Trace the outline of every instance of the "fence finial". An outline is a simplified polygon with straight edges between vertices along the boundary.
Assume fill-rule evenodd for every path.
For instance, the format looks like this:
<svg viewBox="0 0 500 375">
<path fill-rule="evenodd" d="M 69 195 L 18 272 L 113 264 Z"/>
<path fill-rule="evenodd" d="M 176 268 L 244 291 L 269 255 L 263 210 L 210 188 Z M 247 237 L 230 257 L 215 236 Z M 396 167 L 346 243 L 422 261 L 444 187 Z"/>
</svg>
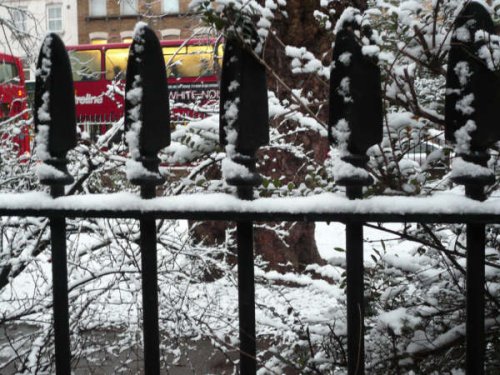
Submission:
<svg viewBox="0 0 500 375">
<path fill-rule="evenodd" d="M 466 162 L 461 164 L 454 163 L 452 174 L 453 182 L 466 185 L 466 190 L 471 192 L 475 184 L 477 194 L 473 194 L 477 199 L 484 200 L 483 187 L 494 182 L 494 174 L 485 167 L 489 157 L 486 149 L 500 139 L 500 127 L 497 122 L 500 117 L 500 81 L 497 71 L 500 67 L 500 61 L 495 61 L 494 46 L 491 42 L 491 35 L 495 34 L 494 24 L 487 10 L 480 4 L 476 2 L 468 2 L 456 18 L 450 47 L 447 75 L 445 111 L 446 126 L 445 133 L 446 139 L 455 143 L 457 154 Z M 475 169 L 473 174 L 470 168 L 468 162 Z"/>
<path fill-rule="evenodd" d="M 333 65 L 330 78 L 330 99 L 329 136 L 331 142 L 336 142 L 343 153 L 342 160 L 349 163 L 358 168 L 363 168 L 368 160 L 366 153 L 368 148 L 382 141 L 383 114 L 380 70 L 377 63 L 376 51 L 377 47 L 373 45 L 361 46 L 361 39 L 370 40 L 372 32 L 366 25 L 362 27 L 358 21 L 360 17 L 359 11 L 352 9 L 352 17 L 346 17 L 352 22 L 345 22 L 339 26 L 333 51 Z M 367 173 L 355 173 L 350 175 L 347 174 L 337 178 L 336 182 L 341 185 L 361 187 L 372 183 L 372 177 Z"/>
<path fill-rule="evenodd" d="M 489 55 L 494 52 L 490 43 L 490 36 L 495 34 L 494 24 L 487 10 L 480 4 L 476 2 L 468 2 L 456 18 L 452 36 L 448 62 L 445 111 L 446 123 L 446 139 L 455 142 L 459 141 L 456 137 L 456 132 L 470 121 L 475 122 L 475 130 L 470 132 L 471 139 L 470 144 L 471 151 L 482 151 L 500 139 L 500 127 L 497 122 L 500 117 L 500 81 L 496 71 L 500 66 L 495 66 L 494 56 Z"/>
<path fill-rule="evenodd" d="M 250 46 L 246 46 L 235 36 L 229 35 L 226 43 L 224 53 L 220 93 L 220 143 L 226 146 L 227 157 L 223 170 L 227 183 L 237 187 L 241 199 L 252 199 L 252 187 L 260 184 L 261 178 L 255 170 L 256 161 L 255 156 L 257 149 L 269 142 L 269 122 L 267 88 L 265 67 L 258 60 Z"/>
<path fill-rule="evenodd" d="M 67 152 L 76 146 L 76 129 L 75 98 L 70 61 L 63 42 L 57 34 L 51 33 L 45 37 L 38 58 L 35 91 L 34 116 L 35 123 L 37 147 L 36 151 L 39 157 L 44 163 L 37 171 L 42 184 L 63 186 L 72 183 L 73 179 L 67 169 L 67 161 L 66 156 Z"/>
<path fill-rule="evenodd" d="M 136 27 L 132 44 L 130 48 L 126 76 L 125 120 L 126 138 L 132 160 L 127 166 L 127 174 L 131 182 L 138 185 L 149 184 L 157 185 L 164 181 L 158 171 L 159 161 L 157 154 L 160 150 L 170 144 L 170 118 L 168 88 L 165 63 L 160 44 L 155 32 L 144 23 L 139 23 Z"/>
</svg>

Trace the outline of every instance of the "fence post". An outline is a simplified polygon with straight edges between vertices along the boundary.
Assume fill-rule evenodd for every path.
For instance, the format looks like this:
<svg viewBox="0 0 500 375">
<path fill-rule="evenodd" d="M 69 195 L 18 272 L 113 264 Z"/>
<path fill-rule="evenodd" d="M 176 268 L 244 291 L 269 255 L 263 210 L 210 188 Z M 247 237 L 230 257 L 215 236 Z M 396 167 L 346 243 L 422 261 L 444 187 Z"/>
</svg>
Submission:
<svg viewBox="0 0 500 375">
<path fill-rule="evenodd" d="M 126 136 L 131 158 L 127 163 L 127 176 L 131 183 L 141 186 L 141 198 L 146 199 L 154 198 L 156 194 L 156 186 L 163 183 L 164 179 L 159 172 L 159 164 L 158 151 L 170 144 L 170 123 L 168 89 L 165 64 L 160 44 L 156 35 L 145 23 L 139 23 L 136 27 L 133 40 L 129 54 L 126 77 L 125 120 Z M 158 375 L 160 371 L 158 304 L 157 251 L 156 242 L 157 236 L 155 218 L 142 217 L 140 221 L 140 240 L 142 272 L 144 352 L 145 375 Z"/>
<path fill-rule="evenodd" d="M 37 173 L 42 184 L 49 185 L 51 196 L 55 198 L 64 195 L 64 186 L 72 183 L 73 179 L 67 169 L 66 153 L 76 146 L 76 121 L 73 84 L 70 63 L 63 43 L 57 34 L 48 34 L 43 42 L 37 63 L 34 115 L 36 131 L 37 155 L 43 162 L 38 168 Z M 56 366 L 56 375 L 66 375 L 71 373 L 71 357 L 69 327 L 68 287 L 67 274 L 66 233 L 65 217 L 49 217 L 51 236 L 53 291 L 53 300 Z"/>
<path fill-rule="evenodd" d="M 253 188 L 261 183 L 261 177 L 256 171 L 256 153 L 259 147 L 268 143 L 269 135 L 267 89 L 265 68 L 258 60 L 252 50 L 252 46 L 244 45 L 242 41 L 235 36 L 229 36 L 226 41 L 221 81 L 220 120 L 220 142 L 226 146 L 227 158 L 223 161 L 222 170 L 227 183 L 237 188 L 237 195 L 239 199 L 253 200 Z M 254 268 L 253 225 L 252 221 L 237 221 L 238 280 L 239 316 L 240 356 L 240 375 L 255 375 L 257 370 L 256 354 Z M 252 40 L 257 41 L 256 32 Z"/>
<path fill-rule="evenodd" d="M 366 155 L 367 148 L 382 141 L 382 118 L 381 79 L 376 59 L 363 55 L 360 43 L 356 37 L 354 30 L 361 32 L 361 36 L 370 40 L 370 30 L 365 28 L 361 31 L 360 25 L 356 23 L 356 17 L 352 17 L 353 22 L 345 22 L 337 33 L 333 54 L 333 66 L 330 78 L 330 107 L 329 130 L 330 140 L 336 142 L 340 150 L 342 163 L 348 163 L 354 167 L 349 169 L 355 173 L 334 173 L 335 180 L 338 185 L 346 186 L 346 194 L 349 199 L 362 199 L 362 187 L 372 183 L 373 179 L 364 168 L 369 159 Z M 348 364 L 348 375 L 364 374 L 364 294 L 363 241 L 363 224 L 359 222 L 348 222 L 346 226 L 346 272 Z"/>
<path fill-rule="evenodd" d="M 454 162 L 451 178 L 455 183 L 464 185 L 466 196 L 472 199 L 482 201 L 486 199 L 484 187 L 495 182 L 494 173 L 486 167 L 489 155 L 486 149 L 500 139 L 500 130 L 497 124 L 500 113 L 498 100 L 500 93 L 500 82 L 494 70 L 489 69 L 483 53 L 488 50 L 489 35 L 495 34 L 494 25 L 487 10 L 476 1 L 466 4 L 456 19 L 452 36 L 448 63 L 445 111 L 446 123 L 446 139 L 455 143 L 457 154 L 461 159 Z M 485 281 L 485 224 L 467 224 L 466 314 L 466 374 L 471 375 L 484 375 L 485 339 L 485 299 L 484 295 Z"/>
</svg>

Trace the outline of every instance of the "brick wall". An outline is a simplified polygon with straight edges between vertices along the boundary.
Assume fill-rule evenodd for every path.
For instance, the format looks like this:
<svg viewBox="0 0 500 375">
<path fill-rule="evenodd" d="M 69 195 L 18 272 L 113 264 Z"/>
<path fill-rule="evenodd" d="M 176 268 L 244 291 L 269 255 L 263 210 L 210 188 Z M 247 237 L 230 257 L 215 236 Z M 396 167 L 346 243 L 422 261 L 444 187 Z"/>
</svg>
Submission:
<svg viewBox="0 0 500 375">
<path fill-rule="evenodd" d="M 132 16 L 124 16 L 120 15 L 120 6 L 116 0 L 107 0 L 107 15 L 102 17 L 89 17 L 89 0 L 78 0 L 78 35 L 80 44 L 85 44 L 90 42 L 89 33 L 94 32 L 107 32 L 109 35 L 108 42 L 120 42 L 120 32 L 134 29 L 135 24 L 139 21 L 143 21 L 147 23 L 155 30 L 159 33 L 160 30 L 168 28 L 177 28 L 181 30 L 181 38 L 186 38 L 191 35 L 193 29 L 197 27 L 202 26 L 198 17 L 188 13 L 188 6 L 191 0 L 180 0 L 180 10 L 179 14 L 173 15 L 168 15 L 162 14 L 161 1 L 155 0 L 138 0 L 139 9 L 139 14 Z"/>
</svg>

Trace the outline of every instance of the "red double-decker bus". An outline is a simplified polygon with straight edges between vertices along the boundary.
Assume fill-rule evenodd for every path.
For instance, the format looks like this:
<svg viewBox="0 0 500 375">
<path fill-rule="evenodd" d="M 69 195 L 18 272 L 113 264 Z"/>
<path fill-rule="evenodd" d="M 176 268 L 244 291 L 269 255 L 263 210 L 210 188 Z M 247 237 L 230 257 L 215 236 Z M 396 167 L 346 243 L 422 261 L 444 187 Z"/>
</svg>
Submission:
<svg viewBox="0 0 500 375">
<path fill-rule="evenodd" d="M 76 101 L 77 122 L 92 136 L 103 133 L 108 125 L 120 119 L 123 115 L 125 77 L 130 43 L 116 43 L 114 44 L 98 44 L 71 46 L 67 47 L 72 67 Z M 209 113 L 217 110 L 219 95 L 219 68 L 222 56 L 222 47 L 217 39 L 206 38 L 202 39 L 160 41 L 167 69 L 172 118 L 173 122 L 179 122 L 192 117 L 204 117 Z"/>
<path fill-rule="evenodd" d="M 27 95 L 25 85 L 25 79 L 21 59 L 8 54 L 0 53 L 0 120 L 5 124 L 4 128 L 9 128 L 11 129 L 4 133 L 4 129 L 0 129 L 2 133 L 2 139 L 11 139 L 14 144 L 17 145 L 17 151 L 19 155 L 29 154 L 30 150 L 30 141 L 29 128 L 25 120 L 29 118 L 28 110 Z"/>
</svg>

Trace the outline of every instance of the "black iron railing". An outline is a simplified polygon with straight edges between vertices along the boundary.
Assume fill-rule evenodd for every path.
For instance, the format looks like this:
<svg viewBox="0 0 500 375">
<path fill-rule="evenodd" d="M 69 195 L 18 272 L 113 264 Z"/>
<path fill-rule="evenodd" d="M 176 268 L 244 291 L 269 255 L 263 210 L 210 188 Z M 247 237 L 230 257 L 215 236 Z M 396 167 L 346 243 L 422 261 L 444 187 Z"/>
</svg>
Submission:
<svg viewBox="0 0 500 375">
<path fill-rule="evenodd" d="M 349 133 L 341 145 L 346 151 L 342 159 L 354 167 L 357 173 L 339 176 L 336 182 L 346 187 L 346 198 L 330 194 L 315 197 L 253 200 L 253 188 L 262 181 L 256 170 L 256 150 L 268 142 L 267 92 L 265 70 L 251 46 L 257 35 L 250 30 L 245 43 L 234 35 L 227 37 L 221 84 L 221 143 L 227 144 L 228 158 L 239 167 L 227 173 L 226 182 L 236 187 L 237 197 L 219 195 L 187 196 L 155 198 L 155 186 L 164 182 L 158 170 L 158 151 L 170 143 L 168 97 L 163 56 L 154 32 L 145 26 L 138 28 L 130 52 L 127 73 L 125 122 L 131 157 L 139 168 L 129 175 L 131 182 L 141 187 L 141 196 L 124 203 L 121 195 L 64 197 L 64 187 L 73 181 L 67 170 L 66 153 L 76 145 L 76 127 L 70 64 L 63 45 L 57 34 L 46 37 L 40 54 L 35 99 L 35 115 L 39 156 L 46 166 L 40 175 L 41 182 L 51 187 L 50 197 L 41 193 L 36 202 L 22 194 L 0 195 L 0 215 L 44 216 L 50 218 L 52 252 L 56 370 L 59 375 L 71 374 L 65 220 L 69 217 L 132 218 L 140 220 L 140 243 L 142 258 L 144 350 L 145 373 L 151 375 L 160 373 L 156 247 L 156 219 L 224 220 L 237 222 L 238 280 L 240 339 L 240 374 L 253 374 L 257 372 L 255 322 L 253 221 L 338 221 L 346 223 L 348 371 L 349 375 L 364 374 L 364 345 L 363 222 L 467 223 L 467 276 L 466 367 L 468 375 L 484 374 L 485 331 L 484 327 L 485 243 L 485 223 L 500 223 L 500 202 L 496 199 L 485 200 L 484 187 L 494 182 L 494 175 L 485 168 L 488 147 L 500 138 L 498 127 L 494 128 L 500 106 L 490 98 L 497 98 L 498 79 L 477 62 L 477 44 L 452 39 L 448 79 L 449 93 L 447 99 L 447 138 L 453 142 L 456 132 L 474 120 L 476 130 L 470 133 L 471 142 L 460 157 L 484 171 L 479 174 L 455 173 L 455 182 L 465 185 L 467 197 L 441 196 L 427 198 L 379 197 L 362 200 L 362 188 L 373 181 L 364 168 L 367 161 L 366 150 L 382 139 L 382 115 L 381 80 L 376 61 L 362 54 L 359 35 L 370 41 L 369 30 L 351 22 L 339 30 L 333 55 L 335 62 L 331 77 L 330 130 L 332 141 L 339 142 L 338 132 Z M 477 2 L 466 6 L 456 20 L 457 27 L 471 27 L 470 36 L 480 29 L 492 32 L 488 14 Z M 486 115 L 477 117 L 475 113 L 461 113 L 455 102 L 472 93 L 477 94 L 478 106 Z M 456 77 L 453 68 L 458 63 L 470 64 L 472 82 L 466 83 Z M 481 85 L 483 74 L 497 85 Z M 345 78 L 349 78 L 350 88 L 337 89 Z M 351 53 L 350 64 L 338 58 L 345 53 Z M 106 201 L 106 208 L 96 208 L 95 202 L 99 199 Z M 477 22 L 467 22 L 472 16 Z M 474 92 L 480 86 L 481 94 Z"/>
</svg>

